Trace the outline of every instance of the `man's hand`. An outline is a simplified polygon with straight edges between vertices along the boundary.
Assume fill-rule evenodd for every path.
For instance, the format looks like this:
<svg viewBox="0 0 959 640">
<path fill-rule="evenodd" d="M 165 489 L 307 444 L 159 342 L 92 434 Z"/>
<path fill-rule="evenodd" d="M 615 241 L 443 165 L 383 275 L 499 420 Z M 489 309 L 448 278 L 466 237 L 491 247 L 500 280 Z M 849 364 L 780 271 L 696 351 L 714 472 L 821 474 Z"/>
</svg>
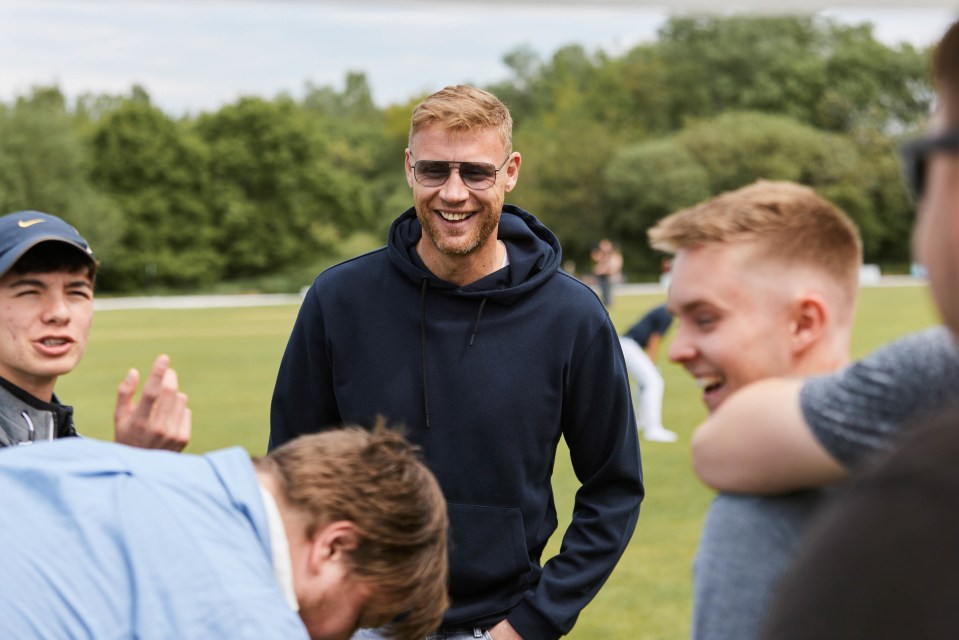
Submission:
<svg viewBox="0 0 959 640">
<path fill-rule="evenodd" d="M 169 367 L 169 356 L 159 355 L 143 389 L 139 402 L 135 404 L 133 398 L 139 383 L 139 372 L 132 368 L 118 388 L 115 416 L 115 442 L 143 448 L 180 451 L 189 443 L 192 427 L 192 413 L 187 406 L 187 395 L 178 391 L 178 383 L 176 371 Z"/>
<path fill-rule="evenodd" d="M 504 619 L 487 631 L 493 640 L 523 640 L 522 636 L 518 634 L 508 621 Z"/>
</svg>

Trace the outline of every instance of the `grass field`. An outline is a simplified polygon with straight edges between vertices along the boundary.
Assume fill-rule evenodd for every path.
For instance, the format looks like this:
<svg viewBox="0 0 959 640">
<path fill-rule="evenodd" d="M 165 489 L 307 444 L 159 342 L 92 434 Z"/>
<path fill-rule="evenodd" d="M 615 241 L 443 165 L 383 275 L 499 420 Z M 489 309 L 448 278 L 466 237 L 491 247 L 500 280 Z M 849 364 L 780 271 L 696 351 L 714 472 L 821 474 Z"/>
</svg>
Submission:
<svg viewBox="0 0 959 640">
<path fill-rule="evenodd" d="M 297 310 L 295 306 L 226 309 L 97 311 L 88 352 L 79 369 L 58 384 L 60 398 L 76 407 L 78 429 L 90 437 L 111 438 L 114 389 L 131 365 L 146 374 L 157 352 L 169 353 L 194 412 L 194 437 L 188 451 L 197 452 L 238 444 L 257 455 L 266 451 L 269 405 L 276 370 Z M 594 602 L 584 611 L 571 637 L 586 640 L 678 639 L 688 637 L 691 589 L 690 566 L 711 492 L 698 483 L 690 468 L 688 446 L 691 432 L 705 414 L 693 382 L 680 367 L 667 363 L 663 349 L 660 362 L 667 384 L 663 423 L 681 434 L 678 444 L 641 444 L 647 493 L 635 535 L 614 574 Z M 870 288 L 861 293 L 852 350 L 857 357 L 901 335 L 937 322 L 926 290 L 922 287 Z M 565 451 L 561 449 L 554 480 L 561 532 L 568 521 L 576 484 Z M 649 307 L 665 299 L 662 295 L 619 296 L 611 312 L 616 327 L 623 331 Z M 551 541 L 550 554 L 559 550 L 559 535 Z"/>
</svg>

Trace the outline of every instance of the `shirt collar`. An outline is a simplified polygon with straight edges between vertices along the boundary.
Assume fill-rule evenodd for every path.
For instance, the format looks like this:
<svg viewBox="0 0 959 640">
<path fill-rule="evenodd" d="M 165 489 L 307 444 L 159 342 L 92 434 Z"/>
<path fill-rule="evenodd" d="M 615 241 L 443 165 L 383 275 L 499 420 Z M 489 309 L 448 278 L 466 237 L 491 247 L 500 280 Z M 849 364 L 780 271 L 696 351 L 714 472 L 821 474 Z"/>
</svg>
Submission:
<svg viewBox="0 0 959 640">
<path fill-rule="evenodd" d="M 293 611 L 298 611 L 299 608 L 295 593 L 292 572 L 292 565 L 288 540 L 283 522 L 275 498 L 267 489 L 260 485 L 260 490 L 266 514 L 271 545 L 272 561 L 277 581 L 287 603 Z"/>
</svg>

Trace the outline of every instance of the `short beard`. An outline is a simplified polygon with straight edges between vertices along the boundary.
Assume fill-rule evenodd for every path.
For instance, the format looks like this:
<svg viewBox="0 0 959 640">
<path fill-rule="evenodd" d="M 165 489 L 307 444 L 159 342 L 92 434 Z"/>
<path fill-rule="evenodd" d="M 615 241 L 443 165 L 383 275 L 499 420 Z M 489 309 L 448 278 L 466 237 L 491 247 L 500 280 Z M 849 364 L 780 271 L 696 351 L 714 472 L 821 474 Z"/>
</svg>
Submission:
<svg viewBox="0 0 959 640">
<path fill-rule="evenodd" d="M 499 216 L 484 216 L 483 223 L 467 244 L 463 245 L 450 246 L 446 244 L 441 244 L 442 239 L 433 226 L 433 213 L 430 209 L 424 214 L 417 207 L 417 215 L 424 233 L 437 250 L 444 255 L 452 257 L 461 257 L 470 255 L 483 245 L 486 240 L 497 228 L 499 221 Z"/>
</svg>

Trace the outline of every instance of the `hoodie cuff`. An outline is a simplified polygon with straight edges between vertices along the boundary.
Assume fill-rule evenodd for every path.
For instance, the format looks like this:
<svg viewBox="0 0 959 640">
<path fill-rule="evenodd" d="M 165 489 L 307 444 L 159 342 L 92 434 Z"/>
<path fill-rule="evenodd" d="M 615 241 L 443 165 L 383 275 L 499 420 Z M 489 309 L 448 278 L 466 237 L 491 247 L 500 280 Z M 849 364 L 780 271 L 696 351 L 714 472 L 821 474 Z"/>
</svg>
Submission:
<svg viewBox="0 0 959 640">
<path fill-rule="evenodd" d="M 557 640 L 564 634 L 555 628 L 551 621 L 545 618 L 524 600 L 514 608 L 507 617 L 509 623 L 524 640 Z"/>
</svg>

